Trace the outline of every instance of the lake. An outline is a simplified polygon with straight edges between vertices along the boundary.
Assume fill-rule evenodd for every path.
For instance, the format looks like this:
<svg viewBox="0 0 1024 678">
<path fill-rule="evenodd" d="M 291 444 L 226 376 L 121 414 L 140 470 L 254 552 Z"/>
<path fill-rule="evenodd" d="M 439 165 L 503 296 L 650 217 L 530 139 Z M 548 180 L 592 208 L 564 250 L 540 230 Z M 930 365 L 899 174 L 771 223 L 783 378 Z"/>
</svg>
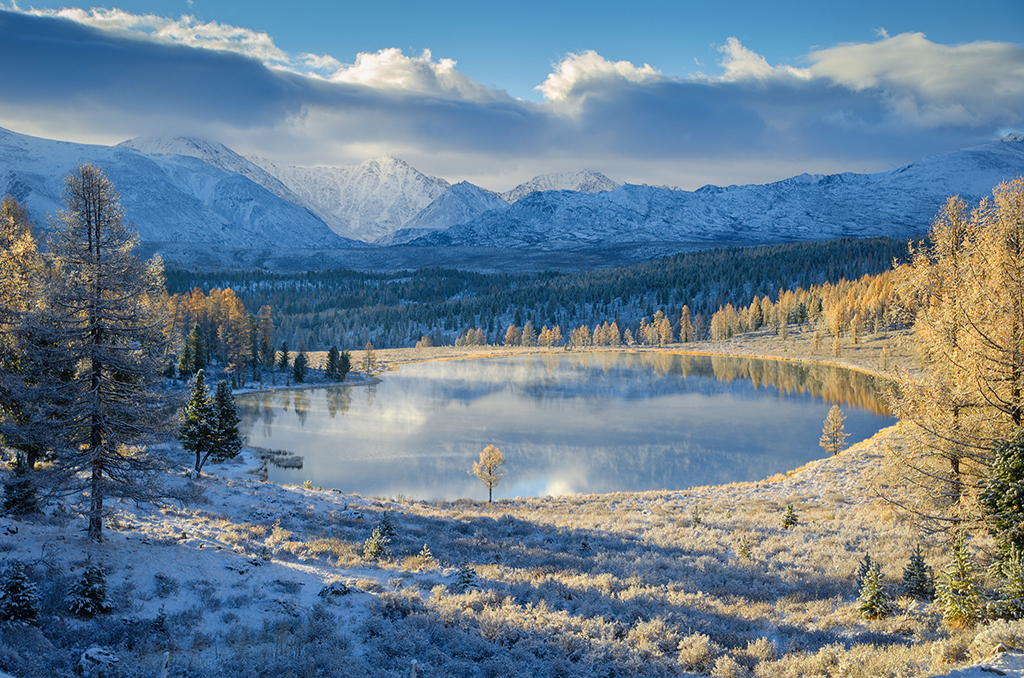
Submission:
<svg viewBox="0 0 1024 678">
<path fill-rule="evenodd" d="M 839 404 L 847 417 L 844 426 L 852 445 L 894 422 L 877 395 L 880 383 L 868 375 L 823 365 L 777 361 L 646 352 L 555 352 L 545 354 L 417 363 L 381 375 L 379 384 L 253 393 L 236 396 L 244 434 L 252 446 L 292 451 L 304 457 L 303 469 L 269 468 L 270 481 L 299 484 L 308 478 L 315 485 L 368 496 L 405 496 L 423 499 L 487 498 L 487 487 L 468 472 L 484 446 L 494 443 L 507 458 L 494 498 L 687 488 L 701 485 L 764 479 L 826 455 L 818 443 L 824 420 L 832 404 Z"/>
</svg>

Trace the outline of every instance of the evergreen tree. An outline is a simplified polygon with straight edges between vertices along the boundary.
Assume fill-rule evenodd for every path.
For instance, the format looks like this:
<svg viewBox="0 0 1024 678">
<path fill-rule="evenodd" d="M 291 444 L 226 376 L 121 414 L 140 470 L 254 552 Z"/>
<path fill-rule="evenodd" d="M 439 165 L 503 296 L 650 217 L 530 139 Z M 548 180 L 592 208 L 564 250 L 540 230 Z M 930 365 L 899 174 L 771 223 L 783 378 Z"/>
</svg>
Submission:
<svg viewBox="0 0 1024 678">
<path fill-rule="evenodd" d="M 243 441 L 239 431 L 240 420 L 230 386 L 224 381 L 219 381 L 213 399 L 213 408 L 215 416 L 215 427 L 214 444 L 209 457 L 215 462 L 220 463 L 234 458 L 240 451 L 243 445 Z"/>
<path fill-rule="evenodd" d="M 178 437 L 185 449 L 195 454 L 195 472 L 200 473 L 202 467 L 216 448 L 217 444 L 217 412 L 205 382 L 204 370 L 199 370 L 194 377 L 190 396 L 183 411 L 181 425 Z"/>
<path fill-rule="evenodd" d="M 18 452 L 15 459 L 15 465 L 12 475 L 4 480 L 4 489 L 3 512 L 9 515 L 22 515 L 39 512 L 39 498 L 34 483 L 34 479 L 24 455 Z"/>
<path fill-rule="evenodd" d="M 182 375 L 184 379 L 186 375 L 194 374 L 194 357 L 192 352 L 193 348 L 191 343 L 186 340 L 179 358 L 177 366 L 178 373 Z"/>
<path fill-rule="evenodd" d="M 107 594 L 107 587 L 104 570 L 88 561 L 80 579 L 72 586 L 69 597 L 69 611 L 74 615 L 87 618 L 109 611 L 110 608 L 106 600 Z"/>
<path fill-rule="evenodd" d="M 1024 560 L 1020 551 L 1014 548 L 999 564 L 999 574 L 1003 580 L 998 592 L 998 600 L 995 604 L 995 612 L 998 616 L 1011 619 L 1024 619 Z"/>
<path fill-rule="evenodd" d="M 380 519 L 378 527 L 379 527 L 381 535 L 389 540 L 393 539 L 396 535 L 396 529 L 393 521 L 388 511 L 384 511 Z"/>
<path fill-rule="evenodd" d="M 863 586 L 864 581 L 871 569 L 875 564 L 871 559 L 869 554 L 866 554 L 859 564 L 858 570 L 856 574 L 856 587 L 859 595 L 859 593 Z"/>
<path fill-rule="evenodd" d="M 785 529 L 789 529 L 796 526 L 798 523 L 798 518 L 793 505 L 788 503 L 787 508 L 782 520 L 782 527 Z"/>
<path fill-rule="evenodd" d="M 346 350 L 341 353 L 339 360 L 338 373 L 340 381 L 344 382 L 348 373 L 350 372 L 352 364 L 351 359 L 351 353 Z"/>
<path fill-rule="evenodd" d="M 1024 552 L 1024 432 L 1018 432 L 1014 437 L 997 445 L 995 449 L 989 479 L 981 496 L 981 502 L 988 520 L 990 531 L 998 542 L 998 557 L 1002 559 L 1014 551 Z"/>
<path fill-rule="evenodd" d="M 843 424 L 845 417 L 838 405 L 833 405 L 824 421 L 822 434 L 818 444 L 827 451 L 830 455 L 835 456 L 846 446 L 846 440 L 849 436 L 843 429 Z"/>
<path fill-rule="evenodd" d="M 903 585 L 905 590 L 912 595 L 929 600 L 933 598 L 935 593 L 935 578 L 933 568 L 925 563 L 920 547 L 918 546 L 903 571 Z"/>
<path fill-rule="evenodd" d="M 283 342 L 279 354 L 279 367 L 281 371 L 286 371 L 291 363 L 291 359 L 287 342 Z"/>
<path fill-rule="evenodd" d="M 307 373 L 307 358 L 305 352 L 300 351 L 296 356 L 293 363 L 293 378 L 296 383 L 304 383 Z"/>
<path fill-rule="evenodd" d="M 956 535 L 953 546 L 953 560 L 949 567 L 942 572 L 942 578 L 936 587 L 936 595 L 938 606 L 942 610 L 944 619 L 953 628 L 970 628 L 982 617 L 982 589 L 976 578 L 976 567 L 969 553 L 963 535 Z"/>
<path fill-rule="evenodd" d="M 276 355 L 273 346 L 273 335 L 274 331 L 270 305 L 265 305 L 260 308 L 257 320 L 257 328 L 259 352 L 263 365 L 269 369 L 274 368 Z"/>
<path fill-rule="evenodd" d="M 454 586 L 457 591 L 462 592 L 478 587 L 478 583 L 476 571 L 465 558 L 460 564 L 456 577 Z"/>
<path fill-rule="evenodd" d="M 325 369 L 325 376 L 328 380 L 335 381 L 340 379 L 339 375 L 340 363 L 340 354 L 336 346 L 332 346 L 328 353 Z"/>
<path fill-rule="evenodd" d="M 893 606 L 886 592 L 882 581 L 879 563 L 873 563 L 866 574 L 860 587 L 858 599 L 858 609 L 862 618 L 872 619 L 884 617 L 892 612 Z"/>
<path fill-rule="evenodd" d="M 29 580 L 24 564 L 16 560 L 12 560 L 7 565 L 0 583 L 0 628 L 4 625 L 17 626 L 25 626 L 37 624 L 39 617 L 39 606 L 40 602 L 36 585 Z"/>
<path fill-rule="evenodd" d="M 189 371 L 197 371 L 205 368 L 209 362 L 209 355 L 207 349 L 207 343 L 202 329 L 198 322 L 196 323 L 190 333 L 186 341 L 187 349 L 191 355 L 191 363 L 189 367 Z"/>
<path fill-rule="evenodd" d="M 379 526 L 374 528 L 370 536 L 364 543 L 363 556 L 369 560 L 379 560 L 387 555 L 387 548 L 391 539 L 383 534 Z"/>
</svg>

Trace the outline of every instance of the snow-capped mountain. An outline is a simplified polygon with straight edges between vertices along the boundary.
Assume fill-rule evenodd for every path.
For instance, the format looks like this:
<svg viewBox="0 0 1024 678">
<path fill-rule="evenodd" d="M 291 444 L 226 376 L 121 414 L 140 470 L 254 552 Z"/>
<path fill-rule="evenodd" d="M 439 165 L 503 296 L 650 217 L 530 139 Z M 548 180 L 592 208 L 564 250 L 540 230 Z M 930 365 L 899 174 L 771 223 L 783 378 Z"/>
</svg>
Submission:
<svg viewBox="0 0 1024 678">
<path fill-rule="evenodd" d="M 508 203 L 495 194 L 464 181 L 453 185 L 421 211 L 401 229 L 377 241 L 381 245 L 403 244 L 428 233 L 468 222 L 489 211 L 509 209 Z"/>
<path fill-rule="evenodd" d="M 450 185 L 445 180 L 424 175 L 400 159 L 388 156 L 371 159 L 355 166 L 327 167 L 302 167 L 279 165 L 267 159 L 253 156 L 248 159 L 282 182 L 337 233 L 345 237 L 370 242 L 386 237 L 401 228 L 447 189 Z"/>
<path fill-rule="evenodd" d="M 262 168 L 222 144 L 192 137 L 175 136 L 169 137 L 150 136 L 135 138 L 121 142 L 118 146 L 131 148 L 152 155 L 177 155 L 193 157 L 213 166 L 244 176 L 279 197 L 294 204 L 304 206 L 302 199 L 285 186 L 282 182 Z"/>
<path fill-rule="evenodd" d="M 517 186 L 509 191 L 499 194 L 502 199 L 509 203 L 514 203 L 529 194 L 536 191 L 572 191 L 580 193 L 594 193 L 614 190 L 623 184 L 612 180 L 600 173 L 584 170 L 576 173 L 556 173 L 539 175 L 528 181 Z"/>
<path fill-rule="evenodd" d="M 891 171 L 874 174 L 802 175 L 771 184 L 722 187 L 706 186 L 692 192 L 626 184 L 610 192 L 587 194 L 568 191 L 533 192 L 503 211 L 487 212 L 470 222 L 424 236 L 409 243 L 413 245 L 558 248 L 571 245 L 637 242 L 668 242 L 765 243 L 881 235 L 907 237 L 924 233 L 942 204 L 952 195 L 959 195 L 970 204 L 976 203 L 1000 182 L 1024 174 L 1024 135 L 1012 134 L 999 141 L 959 151 L 927 157 Z"/>
<path fill-rule="evenodd" d="M 310 248 L 333 248 L 357 244 L 337 236 L 316 216 L 302 207 L 278 197 L 242 175 L 213 166 L 196 158 L 182 155 L 148 155 L 132 148 L 79 144 L 41 139 L 0 129 L 0 195 L 10 194 L 25 206 L 38 226 L 45 229 L 50 216 L 62 208 L 63 183 L 66 176 L 83 163 L 90 163 L 104 170 L 119 192 L 127 218 L 137 229 L 141 241 L 152 243 L 186 243 L 192 247 L 214 245 L 219 250 L 230 250 L 275 247 Z"/>
</svg>

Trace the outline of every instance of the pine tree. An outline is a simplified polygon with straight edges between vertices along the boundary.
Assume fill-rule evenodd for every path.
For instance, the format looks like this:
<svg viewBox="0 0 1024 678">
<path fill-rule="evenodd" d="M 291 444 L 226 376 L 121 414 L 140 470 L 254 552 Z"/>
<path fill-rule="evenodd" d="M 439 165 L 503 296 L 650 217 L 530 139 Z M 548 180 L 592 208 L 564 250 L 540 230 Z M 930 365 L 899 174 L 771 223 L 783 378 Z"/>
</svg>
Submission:
<svg viewBox="0 0 1024 678">
<path fill-rule="evenodd" d="M 190 397 L 183 411 L 181 425 L 178 437 L 185 449 L 195 454 L 195 473 L 199 472 L 217 446 L 217 412 L 205 382 L 204 370 L 199 370 L 194 376 Z"/>
<path fill-rule="evenodd" d="M 785 529 L 789 529 L 796 526 L 798 523 L 798 518 L 793 505 L 788 503 L 787 508 L 782 520 L 782 527 Z"/>
<path fill-rule="evenodd" d="M 191 357 L 191 361 L 188 368 L 190 372 L 205 369 L 208 365 L 209 361 L 209 357 L 206 340 L 202 329 L 198 322 L 196 323 L 187 338 L 186 342 L 187 350 Z"/>
<path fill-rule="evenodd" d="M 296 356 L 293 363 L 293 378 L 296 383 L 304 383 L 307 373 L 307 358 L 305 352 L 300 351 Z"/>
<path fill-rule="evenodd" d="M 33 625 L 37 623 L 39 618 L 39 605 L 40 601 L 36 585 L 29 580 L 24 564 L 16 560 L 12 560 L 7 565 L 0 583 L 0 625 L 23 626 Z"/>
<path fill-rule="evenodd" d="M 864 582 L 874 563 L 871 559 L 869 554 L 866 554 L 859 564 L 858 570 L 856 574 L 856 587 L 859 594 Z"/>
<path fill-rule="evenodd" d="M 39 498 L 35 486 L 33 476 L 29 468 L 28 463 L 23 454 L 18 453 L 15 458 L 15 466 L 10 477 L 6 478 L 3 483 L 4 489 L 3 512 L 9 515 L 23 515 L 39 512 Z"/>
<path fill-rule="evenodd" d="M 873 563 L 866 574 L 860 587 L 858 599 L 858 609 L 862 618 L 872 619 L 884 617 L 892 612 L 893 606 L 886 592 L 882 581 L 879 563 Z"/>
<path fill-rule="evenodd" d="M 344 382 L 351 369 L 352 364 L 351 359 L 351 353 L 346 350 L 341 353 L 339 360 L 338 373 L 340 381 Z"/>
<path fill-rule="evenodd" d="M 1014 548 L 999 564 L 999 574 L 1003 580 L 998 592 L 998 600 L 995 605 L 995 611 L 998 616 L 1011 619 L 1024 619 L 1024 560 L 1020 551 Z"/>
<path fill-rule="evenodd" d="M 363 556 L 369 560 L 379 560 L 385 557 L 387 553 L 387 548 L 391 539 L 383 534 L 379 526 L 374 528 L 370 536 L 364 543 Z"/>
<path fill-rule="evenodd" d="M 830 455 L 835 456 L 846 446 L 846 440 L 849 436 L 843 429 L 843 424 L 845 417 L 838 405 L 833 405 L 824 421 L 822 434 L 819 443 Z"/>
<path fill-rule="evenodd" d="M 243 440 L 239 431 L 240 420 L 230 386 L 225 381 L 219 381 L 213 398 L 214 420 L 215 427 L 214 444 L 209 457 L 217 464 L 234 458 L 240 451 L 243 445 Z"/>
<path fill-rule="evenodd" d="M 107 593 L 107 587 L 104 570 L 88 561 L 81 577 L 72 587 L 69 596 L 69 611 L 74 615 L 87 618 L 109 611 L 110 607 L 106 601 Z"/>
<path fill-rule="evenodd" d="M 289 352 L 289 348 L 287 342 L 283 342 L 279 354 L 279 367 L 281 371 L 287 370 L 291 362 L 291 358 Z"/>
<path fill-rule="evenodd" d="M 969 553 L 963 535 L 956 535 L 953 546 L 953 560 L 949 567 L 942 572 L 942 578 L 936 587 L 936 597 L 939 608 L 943 611 L 944 620 L 953 628 L 970 628 L 982 617 L 982 589 L 976 578 L 976 567 Z"/>
<path fill-rule="evenodd" d="M 996 446 L 989 478 L 981 497 L 981 502 L 988 520 L 990 532 L 997 539 L 999 559 L 1006 557 L 1013 551 L 1024 552 L 1024 433 L 1020 432 L 1012 438 Z"/>
<path fill-rule="evenodd" d="M 918 546 L 903 571 L 903 587 L 909 594 L 929 600 L 933 598 L 935 593 L 935 578 L 933 568 L 925 563 L 920 547 Z"/>
<path fill-rule="evenodd" d="M 392 539 L 396 536 L 396 528 L 389 512 L 385 510 L 381 516 L 378 526 L 381 534 L 381 535 L 390 541 Z"/>
<path fill-rule="evenodd" d="M 465 558 L 460 564 L 459 569 L 456 576 L 456 580 L 454 586 L 457 591 L 464 592 L 470 589 L 478 587 L 478 583 L 476 571 Z"/>
<path fill-rule="evenodd" d="M 336 346 L 332 346 L 328 353 L 325 369 L 325 378 L 331 381 L 335 381 L 340 379 L 339 373 L 340 365 L 340 354 Z"/>
</svg>

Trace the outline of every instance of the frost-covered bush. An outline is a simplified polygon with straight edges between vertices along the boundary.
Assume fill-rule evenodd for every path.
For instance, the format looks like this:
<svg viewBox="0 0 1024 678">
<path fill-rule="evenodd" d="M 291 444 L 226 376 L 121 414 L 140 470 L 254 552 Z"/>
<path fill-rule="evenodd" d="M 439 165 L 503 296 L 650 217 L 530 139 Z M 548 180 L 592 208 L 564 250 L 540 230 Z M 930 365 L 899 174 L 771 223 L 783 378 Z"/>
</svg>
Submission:
<svg viewBox="0 0 1024 678">
<path fill-rule="evenodd" d="M 682 638 L 677 645 L 677 663 L 683 670 L 698 673 L 708 673 L 714 665 L 717 658 L 721 653 L 720 646 L 703 633 L 695 633 Z"/>
<path fill-rule="evenodd" d="M 974 638 L 970 646 L 970 654 L 976 660 L 984 659 L 993 655 L 997 650 L 998 645 L 1002 645 L 1005 649 L 1024 653 L 1024 620 L 996 620 L 982 628 Z"/>
</svg>

